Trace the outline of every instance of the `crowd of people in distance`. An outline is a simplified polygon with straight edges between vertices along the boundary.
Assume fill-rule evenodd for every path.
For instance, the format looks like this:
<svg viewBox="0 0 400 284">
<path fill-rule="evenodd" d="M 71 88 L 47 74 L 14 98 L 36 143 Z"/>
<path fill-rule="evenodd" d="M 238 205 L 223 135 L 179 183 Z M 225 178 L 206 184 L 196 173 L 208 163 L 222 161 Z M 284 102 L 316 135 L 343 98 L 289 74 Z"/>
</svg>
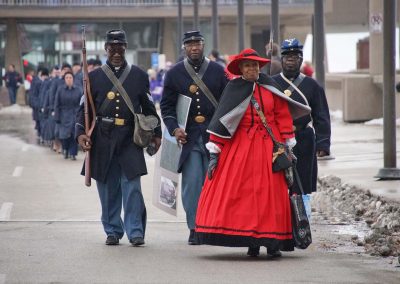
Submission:
<svg viewBox="0 0 400 284">
<path fill-rule="evenodd" d="M 75 160 L 78 153 L 78 146 L 74 136 L 76 114 L 78 110 L 83 92 L 83 77 L 80 63 L 74 63 L 72 66 L 68 63 L 63 63 L 61 67 L 57 66 L 53 66 L 50 70 L 45 67 L 39 66 L 36 75 L 29 72 L 30 80 L 28 103 L 32 110 L 32 117 L 35 123 L 35 128 L 37 135 L 37 143 L 48 147 L 55 152 L 63 155 L 64 159 L 68 159 Z M 88 70 L 89 72 L 101 66 L 101 61 L 94 59 L 88 59 Z"/>
</svg>

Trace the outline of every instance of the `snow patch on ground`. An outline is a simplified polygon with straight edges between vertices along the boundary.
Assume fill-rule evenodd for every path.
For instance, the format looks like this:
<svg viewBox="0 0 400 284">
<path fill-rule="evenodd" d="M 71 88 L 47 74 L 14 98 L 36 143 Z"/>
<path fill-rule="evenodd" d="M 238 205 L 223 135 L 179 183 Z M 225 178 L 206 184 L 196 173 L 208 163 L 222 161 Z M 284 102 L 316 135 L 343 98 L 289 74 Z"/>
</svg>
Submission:
<svg viewBox="0 0 400 284">
<path fill-rule="evenodd" d="M 367 125 L 378 126 L 383 126 L 383 118 L 377 118 L 379 119 L 374 119 L 366 122 L 363 124 Z M 397 119 L 396 120 L 396 126 L 400 126 L 400 118 L 399 118 Z"/>
</svg>

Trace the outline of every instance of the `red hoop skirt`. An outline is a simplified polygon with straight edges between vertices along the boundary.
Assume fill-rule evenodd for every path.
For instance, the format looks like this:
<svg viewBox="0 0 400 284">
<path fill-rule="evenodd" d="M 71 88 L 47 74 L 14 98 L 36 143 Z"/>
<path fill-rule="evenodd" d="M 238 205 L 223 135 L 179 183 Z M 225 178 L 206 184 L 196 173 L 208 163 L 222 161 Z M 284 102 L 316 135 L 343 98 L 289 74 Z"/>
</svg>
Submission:
<svg viewBox="0 0 400 284">
<path fill-rule="evenodd" d="M 211 134 L 210 140 L 222 147 L 217 168 L 211 181 L 206 178 L 199 201 L 196 219 L 196 237 L 200 244 L 205 244 L 236 247 L 263 246 L 289 251 L 293 249 L 291 214 L 287 187 L 283 172 L 272 173 L 272 141 L 262 124 L 255 110 L 250 103 L 232 139 L 224 139 Z M 293 137 L 292 119 L 285 101 L 261 87 L 264 110 L 268 123 L 277 139 L 281 141 L 285 138 Z M 259 94 L 256 87 L 255 97 L 260 104 Z"/>
</svg>

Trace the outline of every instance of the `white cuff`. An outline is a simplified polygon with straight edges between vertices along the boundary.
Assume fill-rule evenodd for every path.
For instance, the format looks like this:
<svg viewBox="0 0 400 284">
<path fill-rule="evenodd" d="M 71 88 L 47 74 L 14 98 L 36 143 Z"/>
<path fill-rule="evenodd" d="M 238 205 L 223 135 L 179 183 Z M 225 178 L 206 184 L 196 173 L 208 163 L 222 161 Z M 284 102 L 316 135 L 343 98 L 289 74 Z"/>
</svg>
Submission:
<svg viewBox="0 0 400 284">
<path fill-rule="evenodd" d="M 292 138 L 286 139 L 286 145 L 290 148 L 296 147 L 295 146 L 297 143 L 296 139 L 294 137 Z"/>
<path fill-rule="evenodd" d="M 212 142 L 209 142 L 205 144 L 206 148 L 208 149 L 210 153 L 220 153 L 221 151 L 221 150 L 216 144 Z"/>
</svg>

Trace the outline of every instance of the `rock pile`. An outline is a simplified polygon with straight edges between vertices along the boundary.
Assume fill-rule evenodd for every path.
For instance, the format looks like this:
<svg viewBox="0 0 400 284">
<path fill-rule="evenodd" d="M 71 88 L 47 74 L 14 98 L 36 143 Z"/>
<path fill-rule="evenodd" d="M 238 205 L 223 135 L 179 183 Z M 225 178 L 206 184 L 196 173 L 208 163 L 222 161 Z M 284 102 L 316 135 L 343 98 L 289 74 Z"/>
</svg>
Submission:
<svg viewBox="0 0 400 284">
<path fill-rule="evenodd" d="M 341 216 L 346 219 L 352 218 L 356 221 L 365 221 L 371 231 L 365 236 L 363 240 L 356 236 L 352 239 L 357 245 L 365 247 L 366 252 L 372 255 L 391 256 L 400 256 L 400 203 L 385 200 L 378 196 L 373 196 L 369 191 L 342 183 L 339 178 L 330 176 L 320 177 L 318 181 L 318 192 L 313 195 L 312 208 L 318 212 L 322 212 L 326 214 L 332 213 L 332 215 Z"/>
</svg>

